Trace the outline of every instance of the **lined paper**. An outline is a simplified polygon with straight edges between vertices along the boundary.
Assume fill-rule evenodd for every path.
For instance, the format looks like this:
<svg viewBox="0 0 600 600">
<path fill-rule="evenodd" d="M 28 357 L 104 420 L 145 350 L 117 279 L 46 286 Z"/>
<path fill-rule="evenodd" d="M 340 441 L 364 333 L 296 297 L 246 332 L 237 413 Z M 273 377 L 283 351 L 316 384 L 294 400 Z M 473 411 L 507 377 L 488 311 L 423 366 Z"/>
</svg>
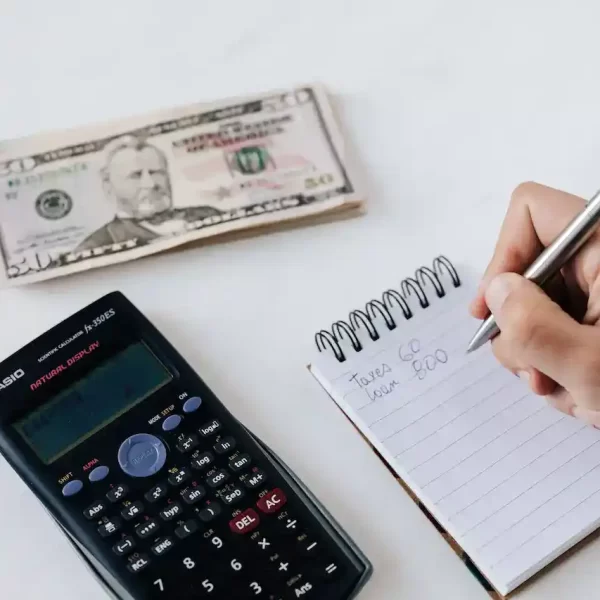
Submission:
<svg viewBox="0 0 600 600">
<path fill-rule="evenodd" d="M 469 317 L 466 308 L 474 289 L 463 285 L 409 320 L 398 319 L 399 325 L 394 331 L 385 331 L 378 341 L 366 341 L 362 352 L 347 351 L 348 359 L 342 364 L 324 352 L 310 366 L 314 375 L 403 480 L 409 485 L 437 520 L 452 535 L 497 590 L 507 594 L 600 525 L 600 431 L 550 407 L 544 399 L 530 393 L 524 383 L 499 365 L 487 347 L 467 356 L 465 349 L 478 323 Z"/>
</svg>

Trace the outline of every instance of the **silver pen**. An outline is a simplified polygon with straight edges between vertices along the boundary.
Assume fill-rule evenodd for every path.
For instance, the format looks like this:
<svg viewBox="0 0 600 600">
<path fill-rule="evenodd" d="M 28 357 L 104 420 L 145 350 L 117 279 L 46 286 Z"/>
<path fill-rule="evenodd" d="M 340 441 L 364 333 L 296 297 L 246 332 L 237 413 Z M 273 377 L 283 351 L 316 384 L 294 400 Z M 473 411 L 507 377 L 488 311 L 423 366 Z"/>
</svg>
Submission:
<svg viewBox="0 0 600 600">
<path fill-rule="evenodd" d="M 600 189 L 587 203 L 583 211 L 572 220 L 556 239 L 553 243 L 546 248 L 523 274 L 525 278 L 541 286 L 554 276 L 577 251 L 581 248 L 594 232 L 600 221 Z M 467 353 L 474 351 L 497 335 L 499 330 L 492 314 L 481 325 L 469 343 Z"/>
</svg>

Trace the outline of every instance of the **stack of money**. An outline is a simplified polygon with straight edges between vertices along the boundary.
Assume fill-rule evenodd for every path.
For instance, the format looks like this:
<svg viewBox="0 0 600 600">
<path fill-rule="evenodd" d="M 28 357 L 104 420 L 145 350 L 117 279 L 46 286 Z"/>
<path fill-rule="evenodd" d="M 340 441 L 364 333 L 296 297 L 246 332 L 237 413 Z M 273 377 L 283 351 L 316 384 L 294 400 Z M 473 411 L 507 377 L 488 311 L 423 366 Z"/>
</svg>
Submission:
<svg viewBox="0 0 600 600">
<path fill-rule="evenodd" d="M 200 104 L 63 132 L 48 133 L 0 143 L 0 237 L 5 285 L 18 285 L 135 259 L 193 242 L 228 234 L 313 220 L 360 211 L 363 199 L 327 94 L 321 86 L 311 85 L 244 98 L 236 98 L 212 104 Z"/>
</svg>

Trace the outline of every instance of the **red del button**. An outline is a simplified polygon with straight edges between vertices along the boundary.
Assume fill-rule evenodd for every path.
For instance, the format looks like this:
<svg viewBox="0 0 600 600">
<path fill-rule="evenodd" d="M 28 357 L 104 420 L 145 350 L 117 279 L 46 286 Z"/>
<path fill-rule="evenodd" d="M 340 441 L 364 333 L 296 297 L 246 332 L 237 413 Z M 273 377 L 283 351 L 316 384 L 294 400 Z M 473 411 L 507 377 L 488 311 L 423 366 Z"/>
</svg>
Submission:
<svg viewBox="0 0 600 600">
<path fill-rule="evenodd" d="M 274 513 L 281 509 L 286 503 L 287 499 L 282 489 L 276 488 L 261 498 L 257 503 L 257 507 L 264 513 Z"/>
<path fill-rule="evenodd" d="M 243 512 L 230 521 L 229 525 L 231 530 L 236 533 L 243 534 L 250 532 L 257 527 L 260 521 L 259 516 L 253 509 L 248 509 Z"/>
</svg>

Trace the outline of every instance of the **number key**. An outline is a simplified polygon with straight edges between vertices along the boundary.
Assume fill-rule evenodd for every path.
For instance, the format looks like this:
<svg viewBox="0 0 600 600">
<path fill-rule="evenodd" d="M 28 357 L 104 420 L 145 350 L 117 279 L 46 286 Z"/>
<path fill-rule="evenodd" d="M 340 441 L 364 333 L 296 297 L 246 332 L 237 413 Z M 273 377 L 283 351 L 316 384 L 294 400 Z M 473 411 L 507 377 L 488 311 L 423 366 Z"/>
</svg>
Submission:
<svg viewBox="0 0 600 600">
<path fill-rule="evenodd" d="M 247 597 L 251 598 L 255 597 L 266 596 L 267 593 L 264 588 L 260 583 L 256 581 L 251 581 L 248 586 L 248 593 Z"/>
</svg>

